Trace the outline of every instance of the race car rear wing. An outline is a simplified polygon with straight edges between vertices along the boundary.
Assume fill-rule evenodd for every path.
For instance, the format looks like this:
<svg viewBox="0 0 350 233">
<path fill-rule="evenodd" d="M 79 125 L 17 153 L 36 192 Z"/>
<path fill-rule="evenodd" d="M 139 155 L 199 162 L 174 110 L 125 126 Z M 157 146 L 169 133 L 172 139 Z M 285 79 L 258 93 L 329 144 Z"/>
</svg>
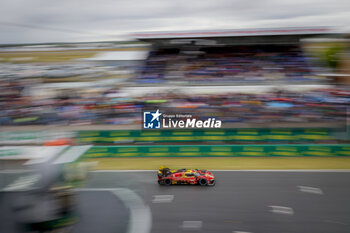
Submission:
<svg viewBox="0 0 350 233">
<path fill-rule="evenodd" d="M 158 176 L 161 177 L 165 177 L 170 175 L 171 173 L 170 169 L 164 166 L 162 166 L 158 171 Z"/>
</svg>

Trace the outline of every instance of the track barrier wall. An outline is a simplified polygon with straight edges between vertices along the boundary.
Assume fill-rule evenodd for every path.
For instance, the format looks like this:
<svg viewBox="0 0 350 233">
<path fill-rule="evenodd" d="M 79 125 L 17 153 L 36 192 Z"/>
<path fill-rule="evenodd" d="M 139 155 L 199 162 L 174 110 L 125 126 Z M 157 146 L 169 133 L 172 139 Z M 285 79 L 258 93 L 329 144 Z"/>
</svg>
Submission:
<svg viewBox="0 0 350 233">
<path fill-rule="evenodd" d="M 137 146 L 93 146 L 81 157 L 86 158 L 117 157 L 266 157 L 270 156 L 283 157 L 318 156 L 319 157 L 350 156 L 350 144 L 308 144 L 304 145 L 177 145 Z"/>
<path fill-rule="evenodd" d="M 174 130 L 131 130 L 79 131 L 77 133 L 77 142 L 83 143 L 106 144 L 111 144 L 125 141 L 142 142 L 194 142 L 211 141 L 240 142 L 265 142 L 269 143 L 280 142 L 299 142 L 297 143 L 304 142 L 322 141 L 343 140 L 348 140 L 349 138 L 348 131 L 344 128 L 333 129 L 329 128 L 300 128 L 298 129 L 218 129 L 212 129 L 200 130 L 196 129 L 186 130 L 182 130 L 178 129 Z"/>
</svg>

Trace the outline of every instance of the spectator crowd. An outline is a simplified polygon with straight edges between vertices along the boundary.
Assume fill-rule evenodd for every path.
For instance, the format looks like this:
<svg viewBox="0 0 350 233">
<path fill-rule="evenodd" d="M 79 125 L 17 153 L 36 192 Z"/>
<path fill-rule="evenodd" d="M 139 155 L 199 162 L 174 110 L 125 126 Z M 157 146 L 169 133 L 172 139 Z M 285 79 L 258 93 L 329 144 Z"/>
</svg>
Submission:
<svg viewBox="0 0 350 233">
<path fill-rule="evenodd" d="M 326 123 L 346 120 L 346 110 L 350 102 L 350 90 L 342 88 L 321 89 L 301 93 L 276 91 L 265 93 L 249 93 L 209 94 L 161 93 L 150 94 L 139 97 L 134 97 L 122 95 L 114 89 L 89 92 L 83 89 L 63 92 L 57 95 L 46 98 L 34 98 L 26 93 L 25 83 L 13 82 L 0 84 L 0 125 L 34 125 L 109 124 L 137 124 L 141 122 L 142 110 L 146 108 L 159 108 L 164 111 L 187 114 L 200 118 L 215 117 L 226 122 L 257 123 L 276 122 L 322 122 Z"/>
<path fill-rule="evenodd" d="M 240 83 L 273 82 L 294 83 L 317 82 L 328 81 L 316 74 L 323 71 L 310 59 L 306 57 L 298 47 L 288 46 L 252 46 L 246 47 L 240 46 L 211 49 L 206 49 L 195 51 L 167 50 L 152 52 L 148 58 L 145 65 L 136 80 L 139 83 L 160 83 L 168 81 L 182 81 L 195 84 L 202 83 L 210 83 L 214 82 L 239 84 Z"/>
<path fill-rule="evenodd" d="M 91 75 L 96 72 L 103 76 L 114 71 L 113 66 L 102 66 L 89 68 L 86 64 L 66 64 L 36 65 L 2 64 L 1 67 L 7 67 L 0 77 L 0 126 L 29 125 L 41 125 L 136 124 L 141 123 L 142 110 L 149 107 L 153 109 L 159 108 L 165 111 L 186 114 L 191 114 L 198 118 L 216 117 L 227 123 L 305 122 L 321 122 L 326 123 L 346 120 L 346 110 L 350 102 L 350 90 L 345 87 L 341 88 L 321 89 L 306 92 L 272 91 L 265 93 L 251 93 L 247 92 L 222 94 L 217 90 L 216 94 L 199 94 L 158 92 L 137 97 L 127 94 L 121 95 L 122 85 L 113 85 L 91 91 L 88 87 L 76 89 L 69 88 L 69 82 L 66 90 L 41 98 L 28 91 L 33 86 L 37 85 L 41 81 L 30 78 L 39 76 L 56 77 L 78 75 Z M 306 84 L 310 83 L 317 84 L 328 81 L 317 75 L 322 70 L 306 57 L 298 47 L 292 46 L 235 46 L 233 47 L 221 47 L 182 51 L 178 49 L 174 49 L 151 52 L 145 63 L 140 69 L 137 76 L 131 79 L 127 85 L 137 85 L 137 83 L 152 83 L 157 84 L 170 81 L 188 84 L 198 84 L 203 83 L 214 86 L 223 83 L 228 86 L 242 83 L 263 84 L 270 82 L 276 85 L 280 83 L 286 84 L 297 83 Z"/>
</svg>

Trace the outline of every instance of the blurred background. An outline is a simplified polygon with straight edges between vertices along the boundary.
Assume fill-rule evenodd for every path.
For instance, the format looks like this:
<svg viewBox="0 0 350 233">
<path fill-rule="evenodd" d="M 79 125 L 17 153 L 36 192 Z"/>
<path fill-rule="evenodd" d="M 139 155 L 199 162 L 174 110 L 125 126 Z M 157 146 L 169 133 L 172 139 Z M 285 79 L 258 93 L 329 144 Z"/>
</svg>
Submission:
<svg viewBox="0 0 350 233">
<path fill-rule="evenodd" d="M 240 1 L 167 2 L 155 0 L 148 2 L 133 1 L 126 3 L 120 1 L 50 2 L 39 0 L 28 2 L 2 1 L 0 22 L 0 231 L 6 233 L 29 232 L 146 232 L 349 232 L 349 203 L 350 136 L 347 123 L 350 98 L 350 29 L 347 23 L 350 19 L 350 4 L 346 1 L 283 1 L 265 0 L 250 4 Z M 197 119 L 205 120 L 213 117 L 223 122 L 221 129 L 176 129 L 142 130 L 142 113 L 144 109 L 158 109 L 169 114 L 190 114 Z M 197 168 L 214 170 L 217 182 L 216 187 L 162 187 L 157 184 L 156 171 L 162 164 L 174 168 Z"/>
</svg>

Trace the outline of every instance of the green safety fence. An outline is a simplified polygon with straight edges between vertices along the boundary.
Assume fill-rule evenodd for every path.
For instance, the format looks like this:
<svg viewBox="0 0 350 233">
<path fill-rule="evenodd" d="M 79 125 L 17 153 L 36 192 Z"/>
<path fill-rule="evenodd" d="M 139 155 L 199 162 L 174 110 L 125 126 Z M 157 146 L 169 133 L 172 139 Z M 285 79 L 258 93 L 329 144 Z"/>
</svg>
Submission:
<svg viewBox="0 0 350 233">
<path fill-rule="evenodd" d="M 349 140 L 346 129 L 309 128 L 302 128 L 300 129 L 219 129 L 215 129 L 197 130 L 199 129 L 182 130 L 178 129 L 174 130 L 116 130 L 94 131 L 78 131 L 76 139 L 80 143 L 109 144 L 132 141 L 133 142 L 199 142 L 203 141 L 250 142 L 303 142 L 323 141 L 342 140 Z"/>
<path fill-rule="evenodd" d="M 167 146 L 163 145 L 153 146 L 92 146 L 83 156 L 83 158 L 116 157 L 237 157 L 254 157 L 277 156 L 289 157 L 310 156 L 350 156 L 350 144 L 309 144 L 305 145 L 171 145 Z"/>
<path fill-rule="evenodd" d="M 45 130 L 47 131 L 44 130 L 40 131 L 1 131 L 0 134 L 0 145 L 13 145 L 34 144 L 42 144 L 49 140 L 52 140 L 60 138 L 69 138 L 74 137 L 77 135 L 73 132 L 63 131 Z"/>
</svg>

